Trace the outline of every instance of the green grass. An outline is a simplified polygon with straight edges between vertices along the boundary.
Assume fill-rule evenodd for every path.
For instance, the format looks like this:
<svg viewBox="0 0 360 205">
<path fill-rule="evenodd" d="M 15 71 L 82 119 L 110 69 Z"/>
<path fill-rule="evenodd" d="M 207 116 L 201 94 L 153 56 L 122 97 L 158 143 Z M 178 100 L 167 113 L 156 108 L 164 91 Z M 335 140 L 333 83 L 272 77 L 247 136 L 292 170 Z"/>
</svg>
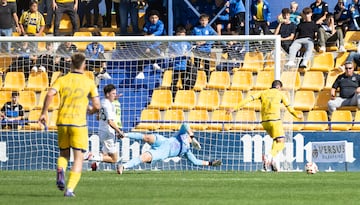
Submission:
<svg viewBox="0 0 360 205">
<path fill-rule="evenodd" d="M 198 205 L 205 204 L 258 204 L 289 204 L 324 204 L 329 205 L 348 204 L 360 204 L 360 172 L 350 172 L 318 173 L 314 175 L 308 175 L 304 173 L 278 173 L 197 171 L 137 172 L 129 171 L 122 175 L 118 175 L 113 172 L 84 172 L 77 188 L 75 198 L 64 198 L 62 193 L 55 187 L 55 171 L 0 171 L 0 204 L 11 205 L 33 204 L 38 205 L 66 204 L 87 205 L 108 205 L 115 204 L 119 205 L 136 204 L 146 205 L 151 204 L 167 204 L 171 205 L 182 204 L 194 204 Z"/>
</svg>

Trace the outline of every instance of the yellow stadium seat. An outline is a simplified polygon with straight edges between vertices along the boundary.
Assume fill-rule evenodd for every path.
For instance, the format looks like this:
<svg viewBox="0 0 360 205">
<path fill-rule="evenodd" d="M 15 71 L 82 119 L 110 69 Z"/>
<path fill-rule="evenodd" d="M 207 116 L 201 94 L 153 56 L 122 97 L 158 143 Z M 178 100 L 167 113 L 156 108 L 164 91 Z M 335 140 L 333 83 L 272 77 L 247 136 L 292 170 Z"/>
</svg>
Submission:
<svg viewBox="0 0 360 205">
<path fill-rule="evenodd" d="M 112 42 L 99 42 L 104 46 L 104 50 L 107 51 L 111 51 L 115 49 L 116 47 L 116 42 L 114 41 Z M 106 32 L 102 31 L 101 33 L 100 31 L 101 36 L 108 36 L 113 37 L 115 36 L 115 32 L 111 31 L 110 32 Z"/>
<path fill-rule="evenodd" d="M 94 72 L 92 71 L 84 71 L 84 74 L 92 80 L 94 80 L 95 79 Z"/>
<path fill-rule="evenodd" d="M 312 110 L 308 112 L 307 120 L 305 121 L 310 122 L 322 122 L 322 124 L 306 124 L 304 125 L 303 130 L 317 130 L 319 131 L 328 129 L 328 123 L 327 125 L 328 119 L 327 112 L 323 110 Z"/>
<path fill-rule="evenodd" d="M 354 119 L 354 122 L 357 122 L 355 123 L 354 123 L 352 127 L 351 130 L 360 130 L 360 124 L 355 124 L 358 123 L 360 123 L 360 111 L 356 111 Z"/>
<path fill-rule="evenodd" d="M 249 131 L 254 130 L 257 125 L 253 122 L 258 122 L 258 121 L 255 110 L 240 110 L 236 112 L 235 117 L 235 122 L 238 122 L 233 124 L 231 129 L 234 130 L 238 130 Z"/>
<path fill-rule="evenodd" d="M 257 76 L 255 84 L 253 87 L 254 90 L 263 90 L 271 88 L 271 85 L 274 80 L 274 72 L 270 71 L 259 71 L 257 74 Z"/>
<path fill-rule="evenodd" d="M 266 54 L 265 57 L 265 61 L 264 70 L 269 71 L 273 71 L 275 66 L 274 58 L 273 53 L 270 52 Z"/>
<path fill-rule="evenodd" d="M 264 64 L 264 57 L 262 52 L 247 52 L 244 57 L 244 63 L 240 68 L 241 71 L 246 71 L 257 72 L 261 70 L 263 70 Z"/>
<path fill-rule="evenodd" d="M 59 108 L 60 104 L 60 97 L 58 93 L 53 97 L 53 98 L 48 108 L 50 110 L 55 110 Z M 47 95 L 47 91 L 42 91 L 40 94 L 39 100 L 36 106 L 35 105 L 35 109 L 42 109 L 46 95 Z"/>
<path fill-rule="evenodd" d="M 219 89 L 224 90 L 229 88 L 230 86 L 230 76 L 229 72 L 225 71 L 213 71 L 210 76 L 209 83 L 208 81 L 207 88 L 212 89 Z"/>
<path fill-rule="evenodd" d="M 220 104 L 220 99 L 219 94 L 217 90 L 203 90 L 199 93 L 197 105 L 194 107 L 197 109 L 216 110 L 219 106 Z"/>
<path fill-rule="evenodd" d="M 58 114 L 58 110 L 55 110 L 51 112 L 51 116 L 48 124 L 48 130 L 57 130 L 57 125 L 56 125 Z"/>
<path fill-rule="evenodd" d="M 44 129 L 44 125 L 41 125 L 43 124 L 37 122 L 41 114 L 41 110 L 30 110 L 28 117 L 28 120 L 33 122 L 29 123 L 26 125 L 24 127 L 25 130 L 42 130 Z"/>
<path fill-rule="evenodd" d="M 4 83 L 4 88 L 3 86 L 2 90 L 19 91 L 24 89 L 25 87 L 25 77 L 23 72 L 7 72 L 6 75 Z"/>
<path fill-rule="evenodd" d="M 301 88 L 299 89 L 304 90 L 321 91 L 324 87 L 324 77 L 323 72 L 319 71 L 307 71 L 304 76 Z"/>
<path fill-rule="evenodd" d="M 205 71 L 201 70 L 198 70 L 197 72 L 197 76 L 195 84 L 193 88 L 196 91 L 200 91 L 204 88 L 206 87 L 207 81 L 207 77 Z"/>
<path fill-rule="evenodd" d="M 301 83 L 300 76 L 299 72 L 295 71 L 283 71 L 281 74 L 281 81 L 283 84 L 283 89 L 287 90 L 291 90 L 294 89 L 295 91 L 300 89 Z"/>
<path fill-rule="evenodd" d="M 296 91 L 294 99 L 294 108 L 295 110 L 308 111 L 312 110 L 314 106 L 315 102 L 315 95 L 313 91 L 306 91 L 298 90 L 300 91 Z"/>
<path fill-rule="evenodd" d="M 347 110 L 335 110 L 332 114 L 331 118 L 331 122 L 349 122 L 349 124 L 331 124 L 331 130 L 341 130 L 343 131 L 350 130 L 352 126 L 352 116 L 351 111 Z"/>
<path fill-rule="evenodd" d="M 324 88 L 325 90 L 329 90 L 331 89 L 333 84 L 338 76 L 343 73 L 343 72 L 337 70 L 329 72 L 326 78 L 326 83 Z"/>
<path fill-rule="evenodd" d="M 7 102 L 11 101 L 11 91 L 0 91 L 0 109 L 1 109 L 3 105 Z"/>
<path fill-rule="evenodd" d="M 357 49 L 357 44 L 360 40 L 360 31 L 347 31 L 344 38 L 345 49 L 348 51 L 356 51 Z"/>
<path fill-rule="evenodd" d="M 233 121 L 232 120 L 232 116 L 233 115 L 225 113 L 228 111 L 224 110 L 216 110 L 212 112 L 211 119 L 211 123 L 208 124 L 208 126 L 207 130 L 211 130 L 222 131 L 222 130 L 227 131 L 231 129 L 232 125 L 230 123 L 227 123 Z M 222 123 L 224 122 L 228 122 L 226 123 Z"/>
<path fill-rule="evenodd" d="M 328 90 L 324 90 L 319 92 L 316 98 L 316 100 L 315 104 L 313 108 L 315 110 L 328 110 L 328 101 L 330 100 L 331 96 L 330 91 Z"/>
<path fill-rule="evenodd" d="M 240 90 L 247 91 L 252 89 L 253 85 L 253 76 L 251 71 L 237 71 L 233 74 L 232 81 L 230 88 L 232 90 Z"/>
<path fill-rule="evenodd" d="M 20 91 L 19 94 L 19 104 L 21 104 L 22 105 L 24 110 L 26 110 L 26 111 L 34 109 L 36 105 L 36 93 L 33 91 Z"/>
<path fill-rule="evenodd" d="M 47 51 L 46 50 L 46 42 L 42 41 L 38 42 L 37 43 L 37 48 L 38 50 L 36 51 L 41 52 Z M 46 35 L 43 31 L 42 36 L 46 36 Z"/>
<path fill-rule="evenodd" d="M 342 53 L 338 53 L 335 60 L 335 68 L 339 68 L 340 66 L 344 65 L 344 64 L 350 53 L 349 52 L 346 52 Z"/>
<path fill-rule="evenodd" d="M 77 47 L 79 51 L 85 51 L 88 44 L 92 42 L 74 42 L 74 46 L 75 44 L 76 46 Z M 81 32 L 79 31 L 74 33 L 74 37 L 91 37 L 92 35 L 92 33 L 90 32 Z"/>
<path fill-rule="evenodd" d="M 55 71 L 57 72 L 53 72 L 51 77 L 50 86 L 55 82 L 57 78 L 58 78 L 63 74 L 59 71 Z"/>
<path fill-rule="evenodd" d="M 5 72 L 9 67 L 12 63 L 12 56 L 11 56 L 7 54 L 1 54 L 0 57 L 0 70 L 1 72 Z"/>
<path fill-rule="evenodd" d="M 140 118 L 141 121 L 152 121 L 150 122 L 141 122 L 137 125 L 136 125 L 135 129 L 146 130 L 156 130 L 160 128 L 160 126 L 159 122 L 161 118 L 161 114 L 159 110 L 155 109 L 145 109 L 143 110 L 142 110 Z"/>
<path fill-rule="evenodd" d="M 190 128 L 194 130 L 206 130 L 208 125 L 207 124 L 208 120 L 209 122 L 209 118 L 208 111 L 206 110 L 190 110 L 189 114 L 188 115 L 188 119 Z M 194 123 L 195 122 L 197 123 Z"/>
<path fill-rule="evenodd" d="M 166 121 L 175 121 L 173 122 L 169 122 L 161 123 L 160 125 L 160 129 L 173 130 L 179 130 L 179 129 L 181 125 L 184 120 L 184 114 L 183 110 L 177 109 L 173 110 L 166 110 L 164 114 L 163 120 Z"/>
<path fill-rule="evenodd" d="M 284 130 L 288 130 L 299 131 L 303 129 L 304 125 L 305 124 L 295 124 L 293 123 L 289 124 L 291 122 L 302 122 L 305 120 L 303 119 L 299 119 L 295 117 L 290 113 L 287 111 L 285 111 L 284 113 L 283 122 L 284 120 L 283 124 Z M 300 111 L 295 111 L 299 114 L 303 112 Z M 288 122 L 290 122 L 289 123 L 285 123 Z"/>
<path fill-rule="evenodd" d="M 163 74 L 161 86 L 162 88 L 167 89 L 171 87 L 172 81 L 172 70 L 166 70 Z"/>
<path fill-rule="evenodd" d="M 150 104 L 148 107 L 148 108 L 164 110 L 169 109 L 172 104 L 173 99 L 172 98 L 172 94 L 170 90 L 154 90 L 152 96 Z"/>
<path fill-rule="evenodd" d="M 171 107 L 173 109 L 177 109 L 190 110 L 194 108 L 196 104 L 196 95 L 194 91 L 192 90 L 178 90 L 176 93 L 174 102 Z"/>
<path fill-rule="evenodd" d="M 62 16 L 62 17 L 60 21 L 59 30 L 62 32 L 72 32 L 73 28 L 72 30 L 72 24 L 69 16 L 65 13 Z"/>
<path fill-rule="evenodd" d="M 223 93 L 221 102 L 220 107 L 220 109 L 228 109 L 233 108 L 241 102 L 242 98 L 242 91 L 238 90 L 227 90 Z"/>
<path fill-rule="evenodd" d="M 321 53 L 314 56 L 312 66 L 310 67 L 310 71 L 317 71 L 328 72 L 334 69 L 334 57 L 332 52 L 323 52 L 325 53 Z"/>
<path fill-rule="evenodd" d="M 25 88 L 25 90 L 41 91 L 47 89 L 49 84 L 48 75 L 46 72 L 31 72 L 28 79 L 27 85 Z"/>
<path fill-rule="evenodd" d="M 260 111 L 261 109 L 261 102 L 258 98 L 257 100 L 247 103 L 243 108 L 244 109 L 251 109 L 256 111 Z M 262 92 L 260 91 L 250 90 L 252 91 L 248 91 L 246 95 L 246 99 L 249 96 L 253 95 L 259 92 Z"/>
</svg>

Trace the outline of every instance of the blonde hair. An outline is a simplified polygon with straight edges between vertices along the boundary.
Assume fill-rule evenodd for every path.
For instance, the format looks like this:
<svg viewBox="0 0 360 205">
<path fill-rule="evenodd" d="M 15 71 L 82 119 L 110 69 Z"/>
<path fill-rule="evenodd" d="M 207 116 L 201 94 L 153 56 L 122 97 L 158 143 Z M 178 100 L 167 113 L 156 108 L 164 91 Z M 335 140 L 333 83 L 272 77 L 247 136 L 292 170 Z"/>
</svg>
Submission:
<svg viewBox="0 0 360 205">
<path fill-rule="evenodd" d="M 290 8 L 294 7 L 298 7 L 299 4 L 297 2 L 293 1 L 290 3 Z"/>
</svg>

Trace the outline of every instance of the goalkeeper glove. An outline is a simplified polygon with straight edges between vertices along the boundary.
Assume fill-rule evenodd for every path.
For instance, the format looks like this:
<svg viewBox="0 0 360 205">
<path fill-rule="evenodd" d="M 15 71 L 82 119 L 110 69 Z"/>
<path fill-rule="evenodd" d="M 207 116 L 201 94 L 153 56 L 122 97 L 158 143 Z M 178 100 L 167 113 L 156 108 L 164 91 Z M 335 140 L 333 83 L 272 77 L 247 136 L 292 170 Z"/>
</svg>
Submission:
<svg viewBox="0 0 360 205">
<path fill-rule="evenodd" d="M 116 133 L 116 137 L 119 139 L 121 139 L 125 137 L 125 136 L 124 132 L 120 129 L 120 132 Z"/>
<path fill-rule="evenodd" d="M 209 166 L 219 166 L 223 163 L 219 160 L 215 160 L 211 162 L 209 162 Z"/>
<path fill-rule="evenodd" d="M 192 146 L 197 150 L 201 150 L 201 146 L 200 143 L 195 139 L 197 138 L 192 137 Z"/>
</svg>

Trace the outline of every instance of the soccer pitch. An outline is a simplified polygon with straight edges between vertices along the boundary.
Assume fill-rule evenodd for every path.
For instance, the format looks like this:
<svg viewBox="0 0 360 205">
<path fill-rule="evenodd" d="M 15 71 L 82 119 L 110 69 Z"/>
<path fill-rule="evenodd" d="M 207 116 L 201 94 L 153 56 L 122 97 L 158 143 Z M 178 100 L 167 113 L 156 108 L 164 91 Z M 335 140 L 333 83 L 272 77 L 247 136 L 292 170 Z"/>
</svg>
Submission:
<svg viewBox="0 0 360 205">
<path fill-rule="evenodd" d="M 328 205 L 335 204 L 360 204 L 360 172 L 341 172 L 327 173 L 321 172 L 314 175 L 308 175 L 304 173 L 278 173 L 242 172 L 194 171 L 129 171 L 120 176 L 113 172 L 84 172 L 77 188 L 75 198 L 64 198 L 62 193 L 55 187 L 55 171 L 1 171 L 0 184 L 0 204 L 18 205 L 23 204 L 45 205 L 60 204 L 92 205 L 113 204 L 137 204 L 141 205 L 148 204 L 167 204 L 171 205 L 184 204 L 194 204 L 198 205 L 205 204 L 300 204 L 324 204 Z"/>
</svg>

